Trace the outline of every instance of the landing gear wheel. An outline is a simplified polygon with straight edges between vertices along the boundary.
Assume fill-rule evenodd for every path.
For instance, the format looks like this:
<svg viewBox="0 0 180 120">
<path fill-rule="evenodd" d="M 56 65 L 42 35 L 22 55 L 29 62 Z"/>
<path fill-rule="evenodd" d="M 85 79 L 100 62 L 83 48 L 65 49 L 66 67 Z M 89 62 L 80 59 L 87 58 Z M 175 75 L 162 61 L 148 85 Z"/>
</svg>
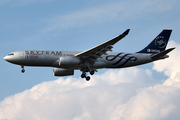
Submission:
<svg viewBox="0 0 180 120">
<path fill-rule="evenodd" d="M 83 73 L 81 76 L 81 78 L 85 78 L 86 76 L 87 75 Z"/>
<path fill-rule="evenodd" d="M 94 70 L 91 70 L 90 73 L 92 76 L 94 74 Z"/>
<path fill-rule="evenodd" d="M 24 73 L 25 71 L 25 69 L 22 69 L 21 72 Z"/>
<path fill-rule="evenodd" d="M 23 74 L 25 71 L 24 66 L 22 64 L 21 66 L 22 70 L 21 71 Z"/>
<path fill-rule="evenodd" d="M 86 80 L 89 81 L 90 79 L 89 75 L 88 77 L 87 75 Z"/>
</svg>

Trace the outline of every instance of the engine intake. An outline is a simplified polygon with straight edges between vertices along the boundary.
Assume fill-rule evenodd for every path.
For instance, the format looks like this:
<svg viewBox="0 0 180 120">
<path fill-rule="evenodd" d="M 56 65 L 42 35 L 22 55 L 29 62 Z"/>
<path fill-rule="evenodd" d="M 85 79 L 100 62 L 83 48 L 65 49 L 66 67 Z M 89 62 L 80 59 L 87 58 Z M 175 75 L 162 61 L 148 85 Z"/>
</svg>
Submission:
<svg viewBox="0 0 180 120">
<path fill-rule="evenodd" d="M 56 68 L 53 69 L 54 76 L 65 76 L 74 75 L 74 70 L 70 69 Z"/>
<path fill-rule="evenodd" d="M 63 56 L 65 57 L 60 57 L 59 60 L 59 65 L 70 65 L 68 66 L 73 65 L 79 65 L 81 61 L 79 61 L 81 60 L 75 57 L 69 56 Z"/>
</svg>

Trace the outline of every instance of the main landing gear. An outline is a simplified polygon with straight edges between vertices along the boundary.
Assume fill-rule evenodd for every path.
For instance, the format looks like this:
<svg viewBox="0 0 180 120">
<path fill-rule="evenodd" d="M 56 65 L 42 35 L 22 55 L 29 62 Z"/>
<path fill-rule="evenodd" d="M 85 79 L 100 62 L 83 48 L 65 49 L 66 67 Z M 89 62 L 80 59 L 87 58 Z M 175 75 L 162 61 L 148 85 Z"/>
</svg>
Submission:
<svg viewBox="0 0 180 120">
<path fill-rule="evenodd" d="M 92 75 L 93 75 L 95 71 L 93 70 L 89 70 L 88 67 L 85 71 L 84 69 L 81 75 L 81 78 L 85 78 L 88 82 L 90 80 L 90 76 L 87 76 L 87 72 L 89 72 L 91 76 Z"/>
<path fill-rule="evenodd" d="M 21 66 L 22 70 L 21 71 L 23 74 L 25 71 L 24 66 L 22 64 Z"/>
<path fill-rule="evenodd" d="M 82 73 L 81 78 L 86 78 L 87 82 L 88 81 L 90 80 L 90 76 L 87 76 L 86 73 Z"/>
</svg>

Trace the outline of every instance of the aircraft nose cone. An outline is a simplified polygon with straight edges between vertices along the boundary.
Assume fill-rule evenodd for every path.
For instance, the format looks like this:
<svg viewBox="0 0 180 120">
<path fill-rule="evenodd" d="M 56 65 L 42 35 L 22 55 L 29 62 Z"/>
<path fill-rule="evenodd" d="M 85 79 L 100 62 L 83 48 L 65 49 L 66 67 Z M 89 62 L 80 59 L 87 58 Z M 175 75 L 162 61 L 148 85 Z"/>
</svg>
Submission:
<svg viewBox="0 0 180 120">
<path fill-rule="evenodd" d="M 9 56 L 5 56 L 4 59 L 4 60 L 9 61 L 9 59 L 10 61 Z"/>
<path fill-rule="evenodd" d="M 5 55 L 4 60 L 8 61 L 6 60 L 8 59 L 7 56 L 6 57 Z"/>
</svg>

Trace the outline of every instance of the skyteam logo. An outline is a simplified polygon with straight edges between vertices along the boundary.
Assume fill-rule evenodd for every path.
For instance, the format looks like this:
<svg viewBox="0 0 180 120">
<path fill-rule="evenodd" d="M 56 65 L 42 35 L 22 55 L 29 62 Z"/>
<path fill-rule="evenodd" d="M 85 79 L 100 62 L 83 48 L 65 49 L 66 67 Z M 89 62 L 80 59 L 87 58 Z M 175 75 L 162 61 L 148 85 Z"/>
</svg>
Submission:
<svg viewBox="0 0 180 120">
<path fill-rule="evenodd" d="M 159 47 L 160 48 L 164 48 L 166 45 L 166 41 L 163 36 L 160 36 L 156 38 L 155 41 L 155 45 Z"/>
</svg>

